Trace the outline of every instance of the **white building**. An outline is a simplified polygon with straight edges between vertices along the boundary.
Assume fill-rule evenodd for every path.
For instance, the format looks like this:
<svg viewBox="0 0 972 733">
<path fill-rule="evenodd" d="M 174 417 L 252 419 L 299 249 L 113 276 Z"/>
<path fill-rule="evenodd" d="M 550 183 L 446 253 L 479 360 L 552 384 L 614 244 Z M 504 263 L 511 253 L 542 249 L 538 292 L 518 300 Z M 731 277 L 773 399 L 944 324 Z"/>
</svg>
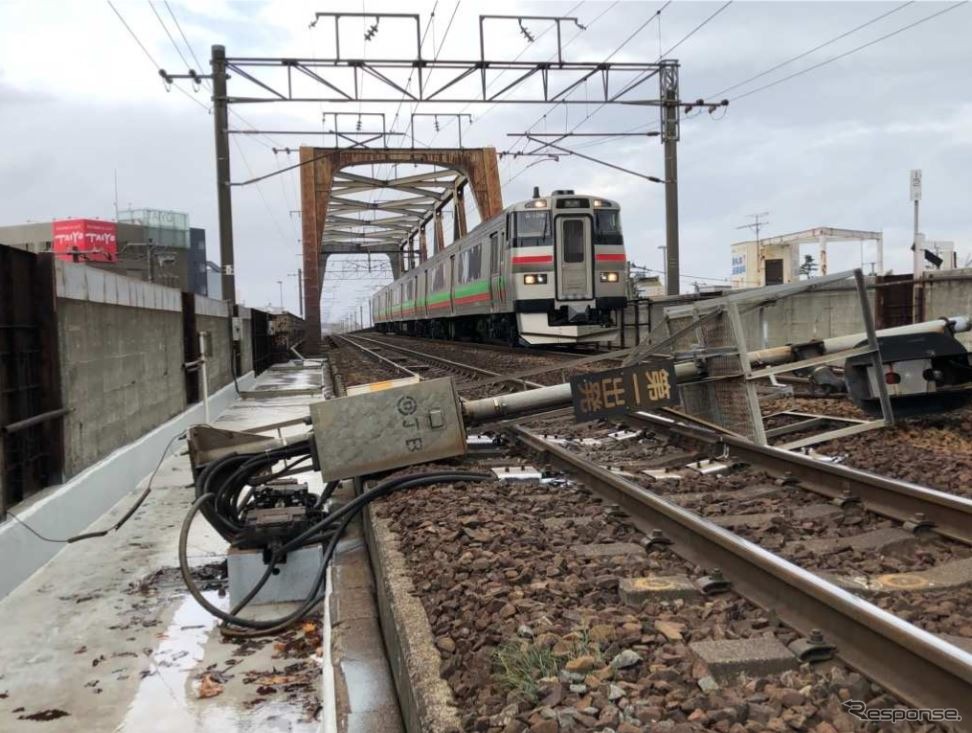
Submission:
<svg viewBox="0 0 972 733">
<path fill-rule="evenodd" d="M 810 276 L 827 275 L 827 247 L 830 242 L 853 242 L 876 241 L 876 272 L 883 273 L 883 233 L 875 231 L 853 230 L 825 227 L 819 227 L 798 232 L 731 244 L 731 273 L 730 282 L 732 288 L 758 287 L 792 282 L 799 279 L 801 264 L 801 245 L 817 245 L 818 251 L 814 263 L 816 267 Z"/>
</svg>

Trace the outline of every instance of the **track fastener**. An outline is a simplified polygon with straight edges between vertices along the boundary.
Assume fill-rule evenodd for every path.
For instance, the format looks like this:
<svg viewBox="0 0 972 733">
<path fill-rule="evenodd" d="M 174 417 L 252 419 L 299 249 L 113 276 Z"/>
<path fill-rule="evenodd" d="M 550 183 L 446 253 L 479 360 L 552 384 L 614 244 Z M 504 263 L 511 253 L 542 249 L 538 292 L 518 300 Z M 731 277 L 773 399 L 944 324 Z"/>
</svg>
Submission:
<svg viewBox="0 0 972 733">
<path fill-rule="evenodd" d="M 724 577 L 720 568 L 714 568 L 709 571 L 709 574 L 699 579 L 696 584 L 704 595 L 713 595 L 729 591 L 732 585 L 730 581 Z"/>
<path fill-rule="evenodd" d="M 903 529 L 911 532 L 915 535 L 933 531 L 935 524 L 927 518 L 925 514 L 921 512 L 916 512 L 911 519 L 906 520 L 903 524 Z"/>
<path fill-rule="evenodd" d="M 826 641 L 820 629 L 812 629 L 809 636 L 796 639 L 787 646 L 791 652 L 803 663 L 812 663 L 826 661 L 832 659 L 836 652 L 836 647 Z"/>
<path fill-rule="evenodd" d="M 843 509 L 861 505 L 861 501 L 859 497 L 852 494 L 849 490 L 845 490 L 840 496 L 832 498 L 831 503 Z"/>
<path fill-rule="evenodd" d="M 647 553 L 650 552 L 654 549 L 672 545 L 672 540 L 666 536 L 662 530 L 656 528 L 651 530 L 648 536 L 642 540 L 642 543 Z"/>
</svg>

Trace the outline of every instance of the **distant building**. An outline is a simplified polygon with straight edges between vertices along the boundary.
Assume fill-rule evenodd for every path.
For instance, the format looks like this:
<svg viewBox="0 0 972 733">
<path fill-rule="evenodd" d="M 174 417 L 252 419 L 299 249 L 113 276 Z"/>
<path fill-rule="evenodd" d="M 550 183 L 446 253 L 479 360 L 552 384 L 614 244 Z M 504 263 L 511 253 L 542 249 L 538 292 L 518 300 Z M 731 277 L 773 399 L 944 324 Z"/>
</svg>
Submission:
<svg viewBox="0 0 972 733">
<path fill-rule="evenodd" d="M 208 297 L 218 300 L 222 300 L 222 271 L 220 266 L 216 263 L 208 261 L 205 264 L 205 270 L 207 282 Z"/>
<path fill-rule="evenodd" d="M 872 241 L 876 242 L 875 258 L 876 272 L 883 273 L 883 233 L 876 231 L 853 230 L 828 227 L 818 227 L 812 229 L 750 241 L 738 242 L 731 245 L 731 267 L 730 282 L 732 288 L 759 287 L 787 283 L 806 277 L 827 275 L 827 245 L 832 242 L 855 242 Z M 800 260 L 800 245 L 817 245 L 818 259 Z"/>
<path fill-rule="evenodd" d="M 119 222 L 91 219 L 68 219 L 0 227 L 0 242 L 34 252 L 54 252 L 58 258 L 77 262 L 201 295 L 208 295 L 205 229 L 188 227 L 188 215 L 180 213 L 146 209 L 119 212 Z"/>
<path fill-rule="evenodd" d="M 636 298 L 647 298 L 664 296 L 666 293 L 666 289 L 659 275 L 640 275 L 632 278 L 631 283 Z"/>
<path fill-rule="evenodd" d="M 954 241 L 945 241 L 923 240 L 923 246 L 926 252 L 925 261 L 925 269 L 936 269 L 943 270 L 956 269 L 958 265 L 956 249 Z M 941 260 L 940 264 L 936 262 L 934 258 Z"/>
</svg>

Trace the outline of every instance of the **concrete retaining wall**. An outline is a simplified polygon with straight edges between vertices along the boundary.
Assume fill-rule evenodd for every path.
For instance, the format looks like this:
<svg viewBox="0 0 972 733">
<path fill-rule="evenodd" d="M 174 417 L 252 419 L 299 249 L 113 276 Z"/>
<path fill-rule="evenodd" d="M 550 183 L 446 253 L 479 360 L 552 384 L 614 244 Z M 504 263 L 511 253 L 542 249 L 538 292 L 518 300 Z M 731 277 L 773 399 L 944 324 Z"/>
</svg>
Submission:
<svg viewBox="0 0 972 733">
<path fill-rule="evenodd" d="M 926 320 L 942 317 L 961 315 L 972 316 L 972 268 L 926 273 L 924 280 L 924 311 Z M 972 333 L 957 334 L 958 339 L 968 348 L 972 348 Z"/>
<path fill-rule="evenodd" d="M 854 286 L 842 286 L 795 295 L 763 308 L 765 327 L 761 329 L 759 323 L 759 310 L 754 311 L 745 318 L 747 345 L 749 349 L 762 348 L 765 333 L 765 346 L 772 346 L 801 342 L 864 331 L 859 297 Z M 868 288 L 869 301 L 872 312 L 875 304 L 875 291 L 873 287 Z"/>
<path fill-rule="evenodd" d="M 233 378 L 231 360 L 233 355 L 228 305 L 222 301 L 218 301 L 201 296 L 196 296 L 195 300 L 197 332 L 207 331 L 210 336 L 210 354 L 207 365 L 208 375 L 208 389 L 211 394 L 231 382 Z"/>
<path fill-rule="evenodd" d="M 182 318 L 178 291 L 63 262 L 57 262 L 57 311 L 63 405 L 71 411 L 64 419 L 65 477 L 71 477 L 121 446 L 135 440 L 185 409 L 183 365 Z"/>
<path fill-rule="evenodd" d="M 17 507 L 17 516 L 46 537 L 65 538 L 84 531 L 125 495 L 130 493 L 155 467 L 170 440 L 193 424 L 203 422 L 203 405 L 196 404 L 126 445 L 119 448 L 62 485 L 50 487 Z M 0 567 L 0 598 L 6 595 L 66 546 L 42 541 L 17 522 L 8 521 L 0 524 L 0 556 L 4 559 Z M 237 398 L 235 388 L 228 386 L 211 396 L 212 415 L 218 415 Z M 253 376 L 249 375 L 241 381 L 241 388 L 252 386 Z"/>
<path fill-rule="evenodd" d="M 746 344 L 749 350 L 792 343 L 797 343 L 858 332 L 864 329 L 857 292 L 852 282 L 792 296 L 742 314 Z M 640 303 L 639 318 L 641 337 L 645 337 L 649 332 L 664 323 L 666 307 L 685 305 L 696 299 L 691 296 L 664 297 Z M 629 304 L 626 314 L 626 345 L 633 346 L 633 304 Z M 873 277 L 867 280 L 870 307 L 874 310 L 876 297 Z"/>
</svg>

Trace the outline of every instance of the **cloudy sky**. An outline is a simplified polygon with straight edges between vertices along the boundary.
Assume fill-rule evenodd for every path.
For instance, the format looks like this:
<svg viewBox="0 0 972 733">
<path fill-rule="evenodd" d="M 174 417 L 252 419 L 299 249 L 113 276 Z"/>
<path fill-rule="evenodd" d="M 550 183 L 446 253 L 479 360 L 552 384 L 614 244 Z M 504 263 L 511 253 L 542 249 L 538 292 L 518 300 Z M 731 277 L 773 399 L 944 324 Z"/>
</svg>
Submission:
<svg viewBox="0 0 972 733">
<path fill-rule="evenodd" d="M 729 98 L 729 111 L 683 119 L 679 157 L 682 289 L 728 279 L 731 242 L 751 238 L 743 226 L 754 212 L 768 212 L 767 236 L 824 225 L 885 232 L 885 269 L 909 271 L 912 213 L 908 195 L 908 170 L 923 169 L 922 229 L 930 240 L 955 240 L 962 261 L 972 255 L 972 86 L 972 5 L 965 4 L 889 37 L 877 40 L 956 4 L 931 2 L 733 2 L 716 15 L 723 2 L 519 2 L 456 0 L 387 0 L 154 3 L 115 0 L 115 6 L 148 52 L 140 48 L 108 3 L 97 0 L 3 0 L 0 14 L 0 224 L 65 217 L 113 217 L 116 172 L 119 205 L 180 210 L 207 230 L 210 259 L 218 260 L 212 116 L 207 89 L 166 90 L 155 67 L 183 73 L 187 64 L 208 71 L 209 48 L 223 43 L 231 56 L 323 56 L 333 52 L 332 30 L 324 23 L 309 29 L 315 11 L 420 12 L 426 33 L 424 55 L 459 59 L 477 56 L 479 14 L 575 15 L 588 29 L 564 28 L 567 60 L 653 61 L 684 38 L 670 56 L 681 61 L 681 99 Z M 283 281 L 285 306 L 297 311 L 296 272 L 299 251 L 298 176 L 294 171 L 233 192 L 239 296 L 249 305 L 279 304 L 278 280 Z M 528 197 L 533 187 L 580 189 L 620 200 L 630 260 L 647 267 L 660 268 L 664 241 L 664 187 L 575 158 L 526 166 L 535 159 L 504 157 L 500 164 L 506 204 Z M 596 112 L 594 102 L 572 108 L 531 105 L 423 105 L 419 112 L 470 112 L 475 121 L 463 134 L 464 143 L 519 151 L 523 144 L 506 132 L 572 130 L 604 133 L 657 126 L 654 108 L 608 107 Z M 320 129 L 322 111 L 386 111 L 390 123 L 398 105 L 239 105 L 235 124 L 270 129 Z M 237 182 L 287 166 L 297 160 L 271 148 L 318 143 L 322 138 L 236 135 L 233 143 L 232 176 Z M 662 147 L 655 138 L 575 139 L 577 149 L 649 175 L 663 175 Z M 531 44 L 513 23 L 488 25 L 487 57 L 547 60 L 555 34 L 541 21 L 527 21 Z M 386 20 L 372 42 L 363 42 L 363 25 L 350 20 L 341 37 L 345 56 L 408 56 L 409 28 Z M 340 283 L 329 277 L 325 289 L 325 320 L 338 321 L 380 282 L 374 279 Z M 872 262 L 872 250 L 851 243 L 830 249 L 831 269 Z M 456 145 L 455 126 L 420 120 L 415 137 L 438 146 Z M 405 132 L 411 105 L 404 104 L 393 129 Z M 579 86 L 575 99 L 594 100 L 598 86 Z M 173 19 L 174 15 L 200 63 L 196 63 Z M 808 50 L 812 53 L 747 81 Z"/>
</svg>

